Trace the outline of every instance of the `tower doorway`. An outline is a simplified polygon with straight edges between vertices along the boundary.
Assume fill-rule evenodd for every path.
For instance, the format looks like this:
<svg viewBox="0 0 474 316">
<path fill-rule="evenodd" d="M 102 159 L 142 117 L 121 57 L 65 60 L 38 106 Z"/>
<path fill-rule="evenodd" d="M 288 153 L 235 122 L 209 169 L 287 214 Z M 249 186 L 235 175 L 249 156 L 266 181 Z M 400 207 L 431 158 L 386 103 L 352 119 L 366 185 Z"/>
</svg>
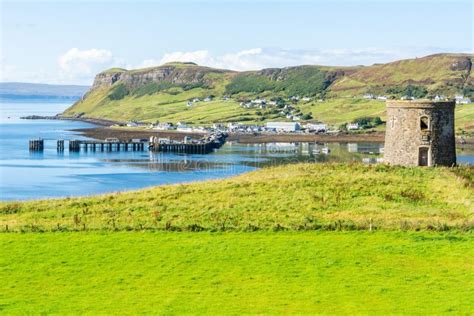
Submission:
<svg viewBox="0 0 474 316">
<path fill-rule="evenodd" d="M 429 149 L 428 147 L 420 147 L 419 150 L 419 158 L 418 165 L 421 166 L 428 166 L 429 161 L 428 157 Z"/>
</svg>

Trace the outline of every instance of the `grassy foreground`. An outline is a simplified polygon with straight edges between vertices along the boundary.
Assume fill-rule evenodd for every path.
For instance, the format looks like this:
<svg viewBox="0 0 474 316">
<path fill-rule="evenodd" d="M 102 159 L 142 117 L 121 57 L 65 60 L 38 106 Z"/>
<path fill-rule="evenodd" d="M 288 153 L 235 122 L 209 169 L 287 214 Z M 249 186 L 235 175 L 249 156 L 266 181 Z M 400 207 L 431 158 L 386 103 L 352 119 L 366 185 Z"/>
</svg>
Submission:
<svg viewBox="0 0 474 316">
<path fill-rule="evenodd" d="M 47 231 L 115 230 L 222 231 L 290 230 L 295 231 L 322 230 L 429 230 L 444 231 L 452 229 L 470 231 L 474 228 L 474 191 L 472 182 L 474 171 L 473 167 L 443 168 L 413 168 L 391 167 L 385 165 L 369 166 L 358 164 L 291 164 L 272 168 L 267 168 L 232 178 L 196 183 L 164 186 L 139 191 L 80 198 L 72 198 L 25 202 L 0 203 L 0 231 L 42 232 Z"/>
<path fill-rule="evenodd" d="M 82 232 L 78 233 L 56 233 L 0 234 L 0 314 L 135 314 L 139 313 L 188 314 L 373 314 L 470 314 L 474 306 L 474 276 L 473 271 L 474 239 L 471 234 L 412 232 L 338 232 L 222 233 L 118 232 L 112 233 Z"/>
<path fill-rule="evenodd" d="M 474 309 L 473 236 L 474 168 L 409 168 L 338 164 L 296 164 L 264 169 L 228 179 L 159 187 L 138 191 L 89 197 L 23 202 L 0 203 L 0 310 L 0 314 L 223 314 L 469 314 Z"/>
</svg>

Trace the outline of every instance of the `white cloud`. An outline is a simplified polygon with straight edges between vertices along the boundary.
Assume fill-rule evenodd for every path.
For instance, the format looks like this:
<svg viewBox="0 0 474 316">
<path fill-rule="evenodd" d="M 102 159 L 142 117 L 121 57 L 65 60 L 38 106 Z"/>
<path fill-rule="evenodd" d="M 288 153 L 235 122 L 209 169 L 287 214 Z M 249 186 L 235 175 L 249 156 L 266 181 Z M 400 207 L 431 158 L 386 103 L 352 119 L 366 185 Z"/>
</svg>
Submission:
<svg viewBox="0 0 474 316">
<path fill-rule="evenodd" d="M 447 49 L 438 47 L 407 47 L 395 49 L 383 49 L 370 48 L 354 49 L 340 48 L 316 50 L 302 50 L 271 48 L 254 48 L 220 54 L 216 54 L 206 50 L 184 51 L 169 52 L 160 57 L 147 59 L 138 64 L 126 64 L 123 59 L 117 57 L 110 50 L 93 48 L 84 50 L 72 48 L 57 58 L 57 69 L 38 67 L 34 69 L 30 67 L 14 65 L 9 62 L 0 50 L 0 81 L 12 81 L 69 84 L 91 84 L 95 75 L 108 68 L 115 67 L 123 67 L 129 69 L 156 66 L 173 61 L 194 62 L 200 65 L 241 71 L 250 70 L 258 70 L 264 68 L 293 66 L 306 64 L 315 65 L 333 65 L 337 66 L 368 65 L 393 61 L 398 59 L 419 57 L 434 53 L 448 51 Z"/>
<path fill-rule="evenodd" d="M 161 58 L 160 63 L 161 64 L 169 62 L 178 61 L 185 61 L 194 62 L 198 64 L 203 65 L 208 64 L 213 62 L 213 58 L 207 50 L 197 50 L 199 51 L 185 52 L 177 52 L 167 53 Z"/>
<path fill-rule="evenodd" d="M 114 57 L 111 51 L 104 49 L 98 49 L 94 48 L 86 50 L 81 50 L 77 48 L 72 48 L 58 58 L 58 65 L 59 65 L 62 77 L 67 80 L 75 80 L 82 81 L 87 78 L 89 79 L 99 72 L 105 69 L 118 66 L 123 66 L 124 62 L 121 59 Z"/>
<path fill-rule="evenodd" d="M 305 50 L 292 50 L 264 48 L 254 48 L 245 50 L 216 55 L 206 50 L 201 50 L 185 52 L 180 51 L 167 53 L 160 59 L 148 59 L 142 62 L 138 67 L 147 67 L 160 65 L 169 62 L 177 61 L 186 62 L 194 62 L 200 65 L 241 71 L 275 67 L 282 67 L 306 64 L 331 65 L 347 65 L 370 64 L 378 62 L 387 62 L 402 57 L 395 51 L 374 48 L 358 49 Z"/>
</svg>

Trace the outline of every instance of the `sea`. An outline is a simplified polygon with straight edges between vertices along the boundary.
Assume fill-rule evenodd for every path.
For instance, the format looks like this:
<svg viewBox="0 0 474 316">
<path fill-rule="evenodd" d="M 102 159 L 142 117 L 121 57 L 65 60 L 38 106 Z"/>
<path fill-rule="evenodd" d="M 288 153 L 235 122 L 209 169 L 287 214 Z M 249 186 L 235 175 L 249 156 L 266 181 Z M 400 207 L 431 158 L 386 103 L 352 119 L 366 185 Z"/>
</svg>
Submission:
<svg viewBox="0 0 474 316">
<path fill-rule="evenodd" d="M 64 152 L 57 152 L 56 141 L 60 139 L 87 139 L 72 130 L 95 127 L 94 125 L 82 122 L 61 120 L 24 120 L 19 117 L 30 115 L 50 116 L 61 112 L 71 105 L 71 101 L 26 99 L 10 99 L 0 98 L 0 200 L 22 200 L 82 196 L 139 189 L 158 185 L 182 183 L 229 177 L 261 168 L 288 163 L 303 162 L 313 163 L 363 161 L 367 163 L 374 162 L 383 155 L 383 143 L 290 143 L 244 144 L 229 142 L 215 152 L 206 155 L 145 152 L 91 152 L 69 153 L 67 146 Z M 457 148 L 458 163 L 474 164 L 474 145 Z M 43 152 L 30 152 L 28 148 L 28 140 L 38 138 L 45 139 L 45 148 Z"/>
</svg>

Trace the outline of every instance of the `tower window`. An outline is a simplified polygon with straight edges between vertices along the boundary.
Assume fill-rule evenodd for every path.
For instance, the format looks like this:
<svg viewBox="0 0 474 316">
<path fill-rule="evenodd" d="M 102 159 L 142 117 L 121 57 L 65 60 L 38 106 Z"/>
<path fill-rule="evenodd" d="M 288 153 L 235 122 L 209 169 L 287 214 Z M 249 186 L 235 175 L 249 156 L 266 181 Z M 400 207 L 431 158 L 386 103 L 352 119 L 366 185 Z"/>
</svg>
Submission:
<svg viewBox="0 0 474 316">
<path fill-rule="evenodd" d="M 420 118 L 420 127 L 421 131 L 424 131 L 429 130 L 429 121 L 428 117 L 424 116 Z"/>
</svg>

